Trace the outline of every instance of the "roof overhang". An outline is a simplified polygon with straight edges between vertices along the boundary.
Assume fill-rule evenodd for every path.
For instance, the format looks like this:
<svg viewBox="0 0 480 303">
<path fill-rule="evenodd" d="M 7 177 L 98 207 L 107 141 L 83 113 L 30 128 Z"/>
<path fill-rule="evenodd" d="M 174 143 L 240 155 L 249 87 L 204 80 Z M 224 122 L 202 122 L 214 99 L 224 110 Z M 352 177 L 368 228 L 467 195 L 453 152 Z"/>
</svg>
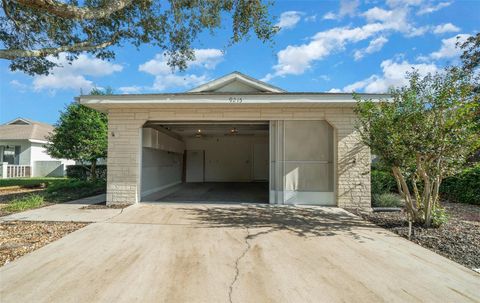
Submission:
<svg viewBox="0 0 480 303">
<path fill-rule="evenodd" d="M 298 106 L 333 106 L 337 107 L 344 106 L 350 107 L 355 105 L 357 101 L 354 99 L 354 95 L 349 93 L 245 93 L 241 94 L 233 93 L 215 93 L 211 94 L 203 93 L 179 93 L 177 94 L 140 94 L 136 95 L 132 94 L 124 95 L 88 95 L 77 97 L 76 100 L 82 104 L 101 111 L 105 111 L 110 108 L 127 107 L 164 107 L 203 106 L 207 107 L 212 106 L 226 105 L 237 106 L 289 106 L 293 107 Z M 362 99 L 383 100 L 387 100 L 392 97 L 388 94 L 358 94 Z"/>
</svg>

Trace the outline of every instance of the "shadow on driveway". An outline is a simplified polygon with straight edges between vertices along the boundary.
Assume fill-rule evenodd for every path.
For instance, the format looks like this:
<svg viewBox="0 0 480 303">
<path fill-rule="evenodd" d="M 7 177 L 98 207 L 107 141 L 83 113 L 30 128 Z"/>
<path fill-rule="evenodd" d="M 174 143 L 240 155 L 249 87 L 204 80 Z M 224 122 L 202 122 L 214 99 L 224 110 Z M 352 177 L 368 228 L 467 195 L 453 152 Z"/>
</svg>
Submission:
<svg viewBox="0 0 480 303">
<path fill-rule="evenodd" d="M 253 229 L 258 228 L 267 229 L 255 234 L 251 234 L 249 238 L 254 238 L 259 235 L 276 231 L 288 231 L 300 237 L 336 236 L 338 233 L 349 234 L 358 240 L 365 237 L 359 235 L 356 231 L 362 228 L 371 228 L 375 226 L 345 211 L 335 208 L 304 207 L 292 206 L 274 206 L 262 205 L 254 206 L 253 205 L 238 207 L 223 207 L 219 206 L 202 208 L 194 207 L 180 209 L 187 213 L 189 218 L 204 227 L 213 228 L 244 228 Z"/>
</svg>

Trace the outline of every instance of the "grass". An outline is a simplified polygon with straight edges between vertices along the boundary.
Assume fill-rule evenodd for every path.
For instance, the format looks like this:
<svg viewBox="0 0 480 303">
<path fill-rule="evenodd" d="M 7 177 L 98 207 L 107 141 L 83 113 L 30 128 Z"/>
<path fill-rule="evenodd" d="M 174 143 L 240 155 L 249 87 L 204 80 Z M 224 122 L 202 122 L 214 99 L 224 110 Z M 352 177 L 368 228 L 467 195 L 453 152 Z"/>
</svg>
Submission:
<svg viewBox="0 0 480 303">
<path fill-rule="evenodd" d="M 37 208 L 47 203 L 60 203 L 83 198 L 104 193 L 106 190 L 106 182 L 102 180 L 97 181 L 83 180 L 64 178 L 37 178 L 33 179 L 5 179 L 11 182 L 3 182 L 2 187 L 15 185 L 28 188 L 31 187 L 39 187 L 42 183 L 44 188 L 34 193 L 18 193 L 12 194 L 11 200 L 7 199 L 1 202 L 5 206 L 0 209 L 0 215 L 4 215 L 12 213 L 19 212 L 34 208 Z"/>
<path fill-rule="evenodd" d="M 106 185 L 105 181 L 101 180 L 96 181 L 72 179 L 65 179 L 51 184 L 45 189 L 44 196 L 48 202 L 59 203 L 78 199 L 86 197 L 104 193 L 106 190 Z"/>
<path fill-rule="evenodd" d="M 65 178 L 44 177 L 40 178 L 30 178 L 0 179 L 0 188 L 3 187 L 15 186 L 26 187 L 39 187 L 43 185 L 48 186 L 51 184 L 54 184 L 58 182 L 66 180 L 66 178 Z"/>
<path fill-rule="evenodd" d="M 5 210 L 9 212 L 19 212 L 27 210 L 32 208 L 36 208 L 42 206 L 44 203 L 44 197 L 40 195 L 36 194 L 32 194 L 21 198 L 12 200 L 4 209 Z"/>
<path fill-rule="evenodd" d="M 383 193 L 381 194 L 374 194 L 372 197 L 372 206 L 375 207 L 402 207 L 404 203 L 403 202 L 403 201 L 399 195 L 394 193 Z"/>
</svg>

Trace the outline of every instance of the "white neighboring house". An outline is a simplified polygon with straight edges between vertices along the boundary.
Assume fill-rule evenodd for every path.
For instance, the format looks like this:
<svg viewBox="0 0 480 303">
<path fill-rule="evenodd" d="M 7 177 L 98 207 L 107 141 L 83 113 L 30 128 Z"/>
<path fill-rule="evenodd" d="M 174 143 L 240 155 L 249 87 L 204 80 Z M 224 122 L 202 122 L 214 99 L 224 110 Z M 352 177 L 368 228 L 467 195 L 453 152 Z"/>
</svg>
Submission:
<svg viewBox="0 0 480 303">
<path fill-rule="evenodd" d="M 38 122 L 23 118 L 17 118 L 0 126 L 0 178 L 35 177 L 50 177 L 65 176 L 66 166 L 76 164 L 71 160 L 53 158 L 47 154 L 46 149 L 43 145 L 48 144 L 47 137 L 54 129 L 54 126 L 44 123 Z"/>
</svg>

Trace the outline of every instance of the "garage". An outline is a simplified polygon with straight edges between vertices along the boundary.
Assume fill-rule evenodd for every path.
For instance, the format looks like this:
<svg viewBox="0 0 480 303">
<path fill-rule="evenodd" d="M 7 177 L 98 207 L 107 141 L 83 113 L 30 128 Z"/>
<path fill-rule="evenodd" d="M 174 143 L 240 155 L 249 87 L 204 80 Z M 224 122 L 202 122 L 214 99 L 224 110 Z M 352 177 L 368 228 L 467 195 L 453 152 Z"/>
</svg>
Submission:
<svg viewBox="0 0 480 303">
<path fill-rule="evenodd" d="M 325 121 L 305 121 L 147 121 L 142 130 L 142 158 L 141 179 L 142 201 L 147 202 L 253 203 L 334 205 L 334 171 L 333 128 Z"/>
<path fill-rule="evenodd" d="M 232 203 L 269 203 L 268 189 L 269 173 L 269 121 L 224 121 L 220 122 L 202 121 L 169 122 L 165 121 L 148 121 L 143 128 L 141 189 L 142 188 L 142 201 L 173 202 Z"/>
<path fill-rule="evenodd" d="M 298 204 L 324 205 L 364 209 L 371 208 L 370 179 L 370 149 L 362 143 L 356 129 L 355 98 L 353 94 L 322 92 L 289 92 L 238 72 L 234 72 L 185 92 L 146 94 L 82 96 L 78 98 L 80 103 L 108 114 L 109 133 L 108 142 L 107 204 L 134 204 L 140 202 L 239 203 Z M 361 94 L 362 98 L 375 100 L 389 98 L 389 95 Z"/>
</svg>

